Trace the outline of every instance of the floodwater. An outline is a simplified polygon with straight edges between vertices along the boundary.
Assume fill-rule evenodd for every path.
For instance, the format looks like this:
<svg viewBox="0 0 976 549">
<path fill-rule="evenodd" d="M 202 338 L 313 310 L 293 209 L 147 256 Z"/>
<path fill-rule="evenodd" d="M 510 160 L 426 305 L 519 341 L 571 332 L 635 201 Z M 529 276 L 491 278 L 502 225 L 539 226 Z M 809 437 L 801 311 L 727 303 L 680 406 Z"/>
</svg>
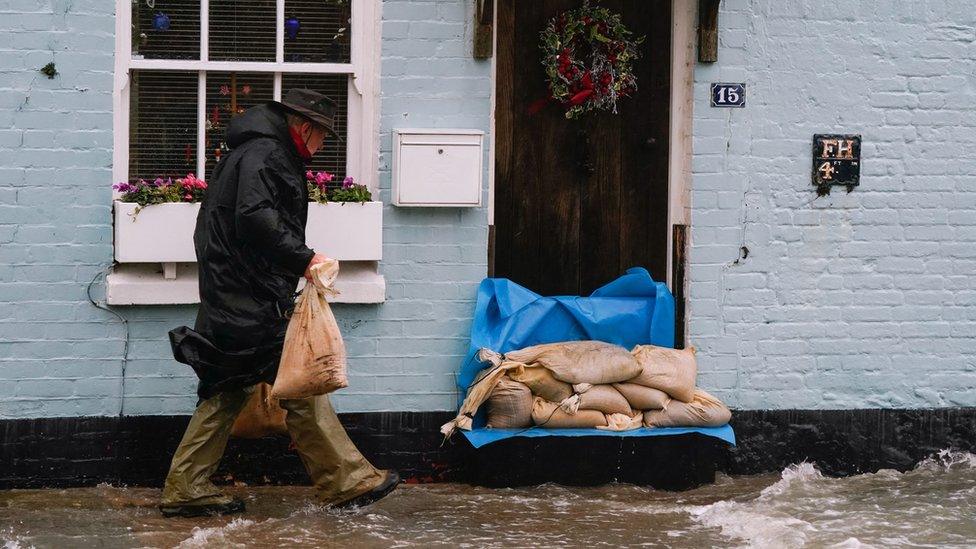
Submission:
<svg viewBox="0 0 976 549">
<path fill-rule="evenodd" d="M 247 514 L 205 519 L 162 519 L 154 508 L 158 490 L 107 486 L 66 490 L 20 490 L 0 492 L 0 541 L 6 549 L 37 547 L 405 547 L 663 546 L 672 547 L 976 547 L 976 454 L 945 451 L 905 473 L 888 470 L 845 478 L 824 478 L 811 463 L 796 464 L 777 474 L 733 478 L 721 476 L 714 485 L 674 494 L 621 484 L 595 488 L 570 488 L 551 485 L 516 489 L 491 489 L 452 484 L 404 486 L 388 498 L 366 510 L 339 512 L 322 509 L 311 501 L 309 487 L 234 487 L 227 490 L 248 500 Z"/>
</svg>

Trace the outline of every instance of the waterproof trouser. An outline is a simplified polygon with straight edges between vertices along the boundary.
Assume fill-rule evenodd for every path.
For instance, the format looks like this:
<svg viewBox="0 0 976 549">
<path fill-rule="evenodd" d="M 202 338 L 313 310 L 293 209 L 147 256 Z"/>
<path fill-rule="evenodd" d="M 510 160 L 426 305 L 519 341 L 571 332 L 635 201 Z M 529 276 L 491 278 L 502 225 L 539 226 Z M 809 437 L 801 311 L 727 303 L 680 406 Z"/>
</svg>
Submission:
<svg viewBox="0 0 976 549">
<path fill-rule="evenodd" d="M 386 475 L 372 466 L 349 438 L 332 407 L 326 394 L 305 399 L 281 400 L 280 405 L 287 411 L 286 425 L 301 458 L 311 478 L 319 501 L 328 504 L 340 503 L 370 491 L 382 484 Z M 225 450 L 234 421 L 245 405 L 254 389 L 254 386 L 243 389 L 222 392 L 199 404 L 174 455 L 164 486 L 162 500 L 162 506 L 219 504 L 231 501 L 209 480 L 217 468 Z"/>
</svg>

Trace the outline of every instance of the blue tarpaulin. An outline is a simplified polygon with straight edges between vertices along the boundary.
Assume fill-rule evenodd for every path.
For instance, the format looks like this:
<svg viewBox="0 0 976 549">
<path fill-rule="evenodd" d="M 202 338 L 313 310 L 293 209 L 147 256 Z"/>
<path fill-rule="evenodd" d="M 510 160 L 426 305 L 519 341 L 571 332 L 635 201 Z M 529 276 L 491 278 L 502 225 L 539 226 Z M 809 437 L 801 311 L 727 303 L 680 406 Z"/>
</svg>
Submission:
<svg viewBox="0 0 976 549">
<path fill-rule="evenodd" d="M 579 340 L 599 340 L 619 345 L 629 349 L 640 344 L 674 347 L 674 300 L 664 283 L 653 281 L 645 268 L 631 268 L 624 275 L 595 291 L 589 297 L 571 296 L 543 297 L 509 280 L 488 278 L 480 284 L 469 349 L 458 374 L 459 407 L 476 375 L 486 366 L 477 359 L 478 350 L 484 347 L 503 353 L 537 344 Z M 655 436 L 697 433 L 715 437 L 734 444 L 734 435 L 730 426 L 711 428 L 645 428 L 629 431 L 617 432 L 594 429 L 550 429 L 534 428 L 519 430 L 485 429 L 484 413 L 480 412 L 474 419 L 472 431 L 462 431 L 475 448 L 510 437 L 571 436 Z"/>
</svg>

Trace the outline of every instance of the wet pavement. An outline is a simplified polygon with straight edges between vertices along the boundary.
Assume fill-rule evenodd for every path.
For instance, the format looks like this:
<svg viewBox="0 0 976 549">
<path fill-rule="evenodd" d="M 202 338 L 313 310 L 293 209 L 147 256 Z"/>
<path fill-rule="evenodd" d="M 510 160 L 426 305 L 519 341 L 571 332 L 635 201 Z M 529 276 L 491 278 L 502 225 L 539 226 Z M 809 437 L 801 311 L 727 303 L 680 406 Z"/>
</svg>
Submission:
<svg viewBox="0 0 976 549">
<path fill-rule="evenodd" d="M 385 500 L 367 509 L 339 512 L 316 506 L 307 487 L 230 487 L 227 491 L 248 501 L 247 514 L 204 519 L 163 519 L 155 508 L 158 490 L 107 486 L 62 490 L 17 490 L 0 492 L 0 542 L 4 548 L 51 547 L 409 547 L 669 546 L 676 547 L 976 547 L 976 455 L 946 452 L 905 473 L 888 470 L 845 478 L 824 478 L 812 464 L 797 464 L 778 474 L 733 478 L 720 476 L 715 484 L 681 493 L 657 491 L 624 484 L 582 489 L 548 485 L 533 488 L 492 489 L 456 484 L 406 485 Z"/>
</svg>

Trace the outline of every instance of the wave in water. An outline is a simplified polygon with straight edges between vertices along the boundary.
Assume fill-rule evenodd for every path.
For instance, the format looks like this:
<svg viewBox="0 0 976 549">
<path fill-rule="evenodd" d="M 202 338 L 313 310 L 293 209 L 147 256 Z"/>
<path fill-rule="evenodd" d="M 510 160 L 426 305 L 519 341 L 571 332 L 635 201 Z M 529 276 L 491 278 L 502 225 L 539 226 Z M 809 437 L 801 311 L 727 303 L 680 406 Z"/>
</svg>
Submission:
<svg viewBox="0 0 976 549">
<path fill-rule="evenodd" d="M 825 478 L 814 464 L 805 462 L 787 467 L 781 474 L 781 478 L 750 500 L 724 500 L 708 505 L 690 507 L 685 510 L 701 525 L 718 529 L 731 540 L 744 543 L 746 547 L 789 548 L 809 545 L 845 548 L 871 547 L 859 539 L 869 539 L 881 545 L 952 546 L 967 547 L 976 537 L 976 517 L 972 514 L 976 489 L 976 454 L 944 450 L 918 464 L 913 470 L 903 473 L 887 470 L 844 478 Z"/>
<path fill-rule="evenodd" d="M 232 543 L 228 535 L 247 528 L 255 524 L 254 520 L 250 520 L 239 518 L 235 518 L 225 525 L 217 527 L 194 527 L 190 537 L 182 541 L 177 547 L 181 549 L 200 548 L 210 547 L 216 545 L 224 547 L 247 547 L 242 543 Z"/>
</svg>

